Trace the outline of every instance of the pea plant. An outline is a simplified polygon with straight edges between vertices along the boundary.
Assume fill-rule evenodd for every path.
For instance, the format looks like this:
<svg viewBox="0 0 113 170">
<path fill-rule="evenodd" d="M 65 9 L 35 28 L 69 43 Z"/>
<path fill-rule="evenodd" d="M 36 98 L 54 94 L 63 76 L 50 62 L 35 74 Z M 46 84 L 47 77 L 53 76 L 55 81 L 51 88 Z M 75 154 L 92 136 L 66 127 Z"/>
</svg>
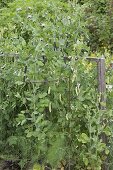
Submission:
<svg viewBox="0 0 113 170">
<path fill-rule="evenodd" d="M 112 121 L 112 104 L 109 102 L 112 97 L 112 91 L 106 92 L 109 94 L 108 103 L 108 108 L 104 113 L 99 110 L 99 100 L 96 77 L 97 77 L 95 65 L 87 62 L 86 57 L 90 52 L 90 48 L 87 44 L 88 36 L 88 31 L 85 20 L 85 5 L 81 6 L 78 4 L 59 1 L 27 1 L 18 0 L 20 1 L 9 4 L 9 9 L 2 10 L 0 19 L 1 27 L 2 28 L 0 34 L 1 40 L 0 44 L 1 48 L 0 55 L 0 86 L 1 134 L 0 146 L 1 148 L 1 156 L 7 159 L 17 159 L 22 168 L 29 162 L 34 162 L 42 160 L 43 164 L 49 163 L 53 169 L 62 166 L 68 169 L 75 169 L 80 170 L 84 169 L 95 170 L 100 170 L 103 162 L 109 154 L 109 147 L 101 140 L 100 135 L 104 132 L 109 138 L 109 143 L 112 138 L 112 128 L 109 122 Z M 108 121 L 104 124 L 100 123 L 102 118 Z"/>
</svg>

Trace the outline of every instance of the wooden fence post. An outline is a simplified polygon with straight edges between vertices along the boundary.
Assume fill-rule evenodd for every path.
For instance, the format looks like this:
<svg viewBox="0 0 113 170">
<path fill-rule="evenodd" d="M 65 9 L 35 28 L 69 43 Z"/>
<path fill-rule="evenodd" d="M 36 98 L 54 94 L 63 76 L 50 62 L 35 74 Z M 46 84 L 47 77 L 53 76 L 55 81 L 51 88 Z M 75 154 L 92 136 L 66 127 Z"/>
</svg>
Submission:
<svg viewBox="0 0 113 170">
<path fill-rule="evenodd" d="M 86 58 L 90 61 L 95 61 L 97 63 L 97 67 L 98 79 L 97 78 L 98 82 L 98 92 L 100 97 L 99 106 L 100 110 L 105 111 L 106 109 L 106 89 L 105 74 L 106 70 L 105 65 L 105 59 L 103 58 Z M 105 162 L 103 162 L 102 166 L 102 170 L 108 170 L 107 160 L 106 158 Z M 101 134 L 101 138 L 104 143 L 107 144 L 107 138 L 105 134 Z M 102 119 L 102 124 L 104 123 Z"/>
</svg>

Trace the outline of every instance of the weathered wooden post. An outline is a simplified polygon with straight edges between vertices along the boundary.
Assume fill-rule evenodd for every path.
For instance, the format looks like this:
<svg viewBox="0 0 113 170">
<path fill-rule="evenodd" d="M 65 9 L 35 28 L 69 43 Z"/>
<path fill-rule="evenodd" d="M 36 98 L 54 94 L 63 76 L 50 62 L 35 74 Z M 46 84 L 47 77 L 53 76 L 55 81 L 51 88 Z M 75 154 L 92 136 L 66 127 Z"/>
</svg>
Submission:
<svg viewBox="0 0 113 170">
<path fill-rule="evenodd" d="M 105 70 L 106 72 L 105 65 L 105 59 L 104 58 L 100 58 L 100 60 L 99 58 L 97 63 L 98 75 L 98 90 L 100 97 L 100 110 L 106 110 L 106 89 L 105 74 Z"/>
<path fill-rule="evenodd" d="M 98 92 L 100 97 L 99 106 L 100 110 L 105 111 L 106 109 L 106 89 L 105 74 L 106 70 L 105 65 L 105 59 L 103 58 L 87 58 L 87 60 L 96 62 L 97 63 L 97 67 L 98 79 L 97 78 L 98 82 Z M 107 138 L 105 134 L 101 134 L 101 138 L 104 143 L 107 144 Z M 105 164 L 105 161 L 102 165 L 102 170 L 108 170 L 107 159 Z M 104 123 L 102 119 L 102 124 Z"/>
</svg>

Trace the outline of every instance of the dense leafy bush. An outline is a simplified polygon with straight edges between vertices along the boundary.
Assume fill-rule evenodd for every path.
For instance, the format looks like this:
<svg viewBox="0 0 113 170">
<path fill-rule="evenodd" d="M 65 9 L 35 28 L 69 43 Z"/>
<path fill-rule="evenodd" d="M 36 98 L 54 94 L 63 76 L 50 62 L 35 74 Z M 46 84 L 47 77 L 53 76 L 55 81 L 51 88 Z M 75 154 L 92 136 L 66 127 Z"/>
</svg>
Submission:
<svg viewBox="0 0 113 170">
<path fill-rule="evenodd" d="M 96 72 L 96 67 L 86 61 L 85 57 L 92 52 L 90 50 L 90 34 L 88 26 L 87 28 L 90 16 L 87 21 L 86 10 L 88 6 L 79 4 L 48 0 L 39 1 L 26 0 L 24 1 L 21 0 L 8 4 L 9 8 L 5 8 L 1 10 L 1 16 L 0 20 L 1 26 L 0 39 L 1 37 L 0 48 L 1 52 L 0 73 L 0 91 L 1 97 L 0 101 L 1 119 L 1 130 L 2 134 L 0 143 L 2 153 L 11 156 L 15 157 L 20 160 L 22 168 L 26 162 L 31 161 L 41 160 L 44 162 L 48 162 L 54 167 L 58 167 L 61 162 L 72 169 L 91 169 L 97 170 L 101 169 L 102 162 L 109 153 L 108 147 L 101 141 L 100 136 L 103 132 L 108 136 L 112 136 L 111 128 L 106 124 L 101 125 L 101 118 L 107 120 L 112 119 L 112 105 L 108 104 L 109 110 L 103 112 L 99 110 L 98 101 L 99 97 L 97 93 Z M 109 63 L 109 54 L 106 49 L 107 62 Z M 113 93 L 109 91 L 109 97 L 111 101 Z M 109 78 L 108 83 L 113 80 Z M 104 156 L 100 153 L 105 152 Z"/>
<path fill-rule="evenodd" d="M 13 0 L 0 0 L 0 8 L 7 7 L 8 7 L 8 3 L 11 2 L 13 2 Z"/>
<path fill-rule="evenodd" d="M 111 1 L 101 0 L 103 1 L 97 0 L 86 0 L 87 4 L 88 4 L 86 10 L 87 21 L 90 34 L 90 39 L 89 44 L 91 47 L 93 51 L 97 51 L 104 50 L 105 47 L 112 50 L 112 37 L 113 39 L 112 33 L 112 29 L 111 31 L 112 25 L 112 19 L 113 13 L 111 12 L 112 10 L 111 4 L 109 3 L 113 3 Z"/>
</svg>

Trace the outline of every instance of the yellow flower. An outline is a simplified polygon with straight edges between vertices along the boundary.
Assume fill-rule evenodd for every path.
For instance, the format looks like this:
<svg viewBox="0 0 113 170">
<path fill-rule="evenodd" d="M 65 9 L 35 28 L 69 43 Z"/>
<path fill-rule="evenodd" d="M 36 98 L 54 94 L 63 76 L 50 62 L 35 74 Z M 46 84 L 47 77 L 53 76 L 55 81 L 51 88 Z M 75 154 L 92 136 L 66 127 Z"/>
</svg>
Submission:
<svg viewBox="0 0 113 170">
<path fill-rule="evenodd" d="M 95 53 L 91 53 L 90 57 L 91 56 L 92 57 L 96 57 Z"/>
<path fill-rule="evenodd" d="M 33 169 L 34 170 L 44 170 L 44 165 L 36 164 L 34 164 Z"/>
</svg>

